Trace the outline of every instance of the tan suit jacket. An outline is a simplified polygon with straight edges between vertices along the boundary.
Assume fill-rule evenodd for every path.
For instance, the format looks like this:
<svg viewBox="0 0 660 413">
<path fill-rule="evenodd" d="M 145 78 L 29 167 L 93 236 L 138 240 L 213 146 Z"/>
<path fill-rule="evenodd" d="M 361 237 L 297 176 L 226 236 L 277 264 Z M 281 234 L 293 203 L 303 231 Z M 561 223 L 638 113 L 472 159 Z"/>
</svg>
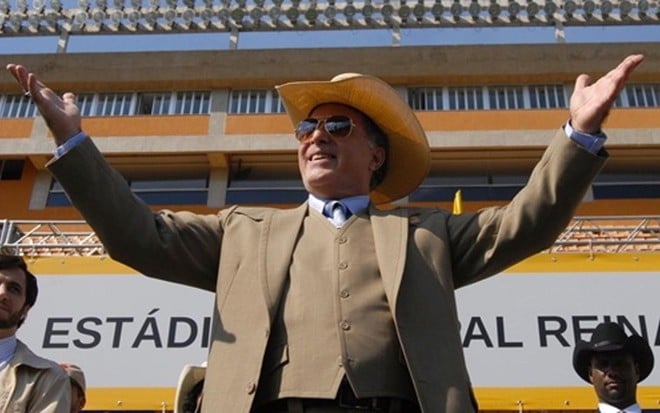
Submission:
<svg viewBox="0 0 660 413">
<path fill-rule="evenodd" d="M 56 363 L 35 355 L 25 344 L 18 340 L 15 354 L 6 369 L 0 372 L 0 412 L 7 413 L 69 413 L 71 404 L 71 391 L 69 375 Z"/>
<path fill-rule="evenodd" d="M 213 215 L 203 216 L 185 212 L 161 211 L 155 214 L 132 194 L 118 173 L 109 167 L 90 140 L 48 165 L 75 205 L 96 231 L 112 257 L 149 276 L 216 292 L 215 320 L 205 387 L 204 412 L 249 412 L 255 394 L 273 318 L 278 308 L 292 255 L 307 205 L 288 210 L 232 207 Z M 595 156 L 578 147 L 560 131 L 538 164 L 527 185 L 508 206 L 457 215 L 435 208 L 400 208 L 388 211 L 370 208 L 376 253 L 385 290 L 405 358 L 423 411 L 427 413 L 463 413 L 473 411 L 470 401 L 470 385 L 460 339 L 454 290 L 494 274 L 550 245 L 569 221 L 590 183 L 602 166 L 605 157 Z"/>
</svg>

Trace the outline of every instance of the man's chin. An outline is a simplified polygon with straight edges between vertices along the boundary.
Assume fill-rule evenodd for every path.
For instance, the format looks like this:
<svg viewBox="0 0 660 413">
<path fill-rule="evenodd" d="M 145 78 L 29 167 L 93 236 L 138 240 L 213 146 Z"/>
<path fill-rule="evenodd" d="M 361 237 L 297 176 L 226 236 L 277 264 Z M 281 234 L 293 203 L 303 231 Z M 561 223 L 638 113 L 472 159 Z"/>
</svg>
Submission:
<svg viewBox="0 0 660 413">
<path fill-rule="evenodd" d="M 621 404 L 629 405 L 628 401 L 630 398 L 624 389 L 612 389 L 607 391 L 606 398 L 605 402 L 609 404 L 617 406 Z"/>
<path fill-rule="evenodd" d="M 13 318 L 9 319 L 0 319 L 0 330 L 3 330 L 15 328 L 18 326 L 18 319 L 14 319 Z"/>
</svg>

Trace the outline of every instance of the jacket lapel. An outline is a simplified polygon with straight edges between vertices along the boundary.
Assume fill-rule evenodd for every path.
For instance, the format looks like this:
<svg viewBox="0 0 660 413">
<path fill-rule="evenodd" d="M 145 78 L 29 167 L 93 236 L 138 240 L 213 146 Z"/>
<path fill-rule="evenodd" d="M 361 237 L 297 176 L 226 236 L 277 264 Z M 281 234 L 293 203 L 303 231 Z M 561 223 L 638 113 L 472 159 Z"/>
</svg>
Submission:
<svg viewBox="0 0 660 413">
<path fill-rule="evenodd" d="M 408 210 L 404 208 L 397 209 L 389 211 L 381 211 L 371 205 L 370 210 L 371 222 L 375 246 L 377 260 L 383 282 L 384 289 L 393 314 L 396 314 L 396 300 L 403 275 L 406 261 L 406 253 L 408 233 Z"/>
<path fill-rule="evenodd" d="M 259 264 L 259 272 L 261 276 L 263 293 L 269 310 L 269 314 L 272 321 L 281 297 L 284 286 L 287 279 L 294 248 L 296 244 L 303 220 L 307 212 L 308 206 L 306 202 L 295 209 L 276 210 L 271 216 L 262 235 L 260 248 L 262 248 L 261 260 Z"/>
</svg>

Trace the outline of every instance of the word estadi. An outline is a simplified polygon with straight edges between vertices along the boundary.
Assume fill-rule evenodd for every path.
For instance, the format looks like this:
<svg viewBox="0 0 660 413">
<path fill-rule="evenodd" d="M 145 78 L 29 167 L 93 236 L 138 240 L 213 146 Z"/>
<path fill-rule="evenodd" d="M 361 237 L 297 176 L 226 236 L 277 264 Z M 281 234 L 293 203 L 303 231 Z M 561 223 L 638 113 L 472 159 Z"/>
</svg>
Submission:
<svg viewBox="0 0 660 413">
<path fill-rule="evenodd" d="M 124 316 L 86 316 L 78 318 L 70 317 L 50 317 L 46 319 L 42 342 L 44 349 L 70 348 L 91 349 L 100 346 L 118 349 L 123 347 L 132 348 L 148 347 L 153 348 L 184 348 L 189 347 L 208 348 L 210 335 L 211 317 L 170 316 L 156 317 L 158 309 L 152 309 L 146 317 Z"/>
</svg>

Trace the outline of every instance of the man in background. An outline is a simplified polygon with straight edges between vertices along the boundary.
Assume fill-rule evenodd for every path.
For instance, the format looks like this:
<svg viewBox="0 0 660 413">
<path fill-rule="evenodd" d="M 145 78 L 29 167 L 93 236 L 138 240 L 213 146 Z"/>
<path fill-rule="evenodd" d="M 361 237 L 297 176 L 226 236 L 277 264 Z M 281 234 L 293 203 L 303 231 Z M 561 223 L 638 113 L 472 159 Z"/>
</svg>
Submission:
<svg viewBox="0 0 660 413">
<path fill-rule="evenodd" d="M 175 406 L 174 413 L 200 413 L 202 405 L 204 380 L 206 372 L 206 362 L 201 365 L 195 365 L 189 364 L 185 365 L 180 374 L 175 395 Z"/>
<path fill-rule="evenodd" d="M 24 343 L 17 339 L 16 332 L 26 319 L 28 312 L 36 302 L 38 291 L 37 278 L 29 271 L 23 257 L 8 255 L 0 255 L 0 412 L 48 413 L 70 413 L 71 393 L 69 379 L 65 372 L 57 363 L 35 355 Z"/>
<path fill-rule="evenodd" d="M 641 413 L 641 408 L 637 402 L 636 395 L 637 383 L 642 381 L 651 373 L 655 359 L 647 341 L 638 335 L 627 336 L 621 326 L 612 322 L 604 322 L 597 326 L 589 342 L 579 341 L 576 345 L 573 355 L 573 366 L 578 375 L 584 380 L 592 385 L 598 398 L 598 409 L 600 413 Z"/>
<path fill-rule="evenodd" d="M 81 368 L 77 365 L 65 363 L 61 363 L 60 365 L 65 371 L 70 378 L 71 388 L 71 408 L 70 413 L 79 413 L 84 407 L 86 403 L 86 382 L 84 374 Z"/>
</svg>

